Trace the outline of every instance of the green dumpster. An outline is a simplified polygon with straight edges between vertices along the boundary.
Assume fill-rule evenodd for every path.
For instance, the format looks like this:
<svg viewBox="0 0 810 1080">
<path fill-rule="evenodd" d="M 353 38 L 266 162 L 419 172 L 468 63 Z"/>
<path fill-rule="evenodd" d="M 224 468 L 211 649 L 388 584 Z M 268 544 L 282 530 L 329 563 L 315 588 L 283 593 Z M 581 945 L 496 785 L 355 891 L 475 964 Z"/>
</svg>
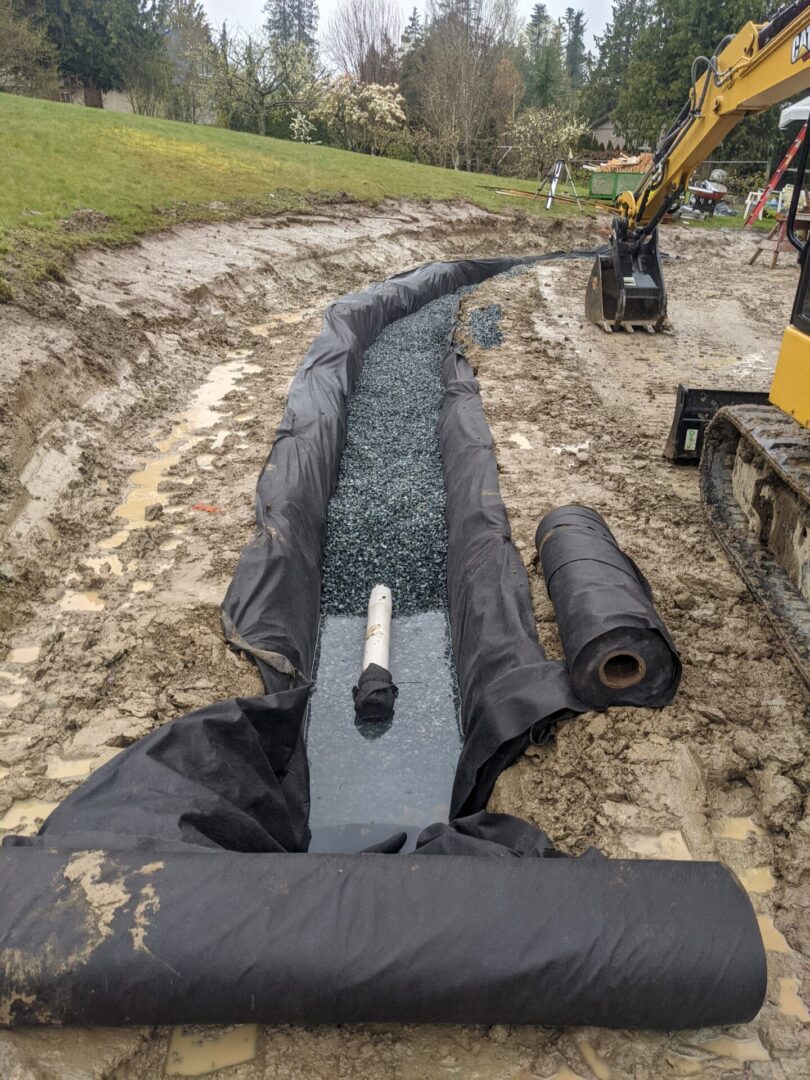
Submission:
<svg viewBox="0 0 810 1080">
<path fill-rule="evenodd" d="M 644 174 L 639 172 L 589 172 L 589 186 L 588 197 L 613 200 L 622 192 L 627 190 L 634 191 Z"/>
</svg>

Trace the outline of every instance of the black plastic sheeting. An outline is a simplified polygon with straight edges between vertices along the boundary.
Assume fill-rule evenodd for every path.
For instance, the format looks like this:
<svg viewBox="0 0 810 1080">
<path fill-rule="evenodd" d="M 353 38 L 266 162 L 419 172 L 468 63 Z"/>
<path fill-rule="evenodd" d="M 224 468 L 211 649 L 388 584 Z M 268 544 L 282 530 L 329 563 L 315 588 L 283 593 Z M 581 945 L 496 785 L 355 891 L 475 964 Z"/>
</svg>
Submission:
<svg viewBox="0 0 810 1080">
<path fill-rule="evenodd" d="M 406 830 L 387 837 L 367 828 L 312 837 L 311 847 L 324 852 L 344 843 L 369 854 L 307 854 L 309 793 L 303 731 L 317 632 L 325 520 L 345 435 L 346 405 L 366 349 L 385 325 L 443 293 L 480 280 L 524 260 L 497 259 L 428 265 L 334 304 L 292 385 L 281 428 L 257 487 L 257 535 L 241 557 L 222 611 L 228 640 L 256 660 L 267 694 L 221 702 L 165 724 L 94 773 L 48 818 L 37 837 L 8 837 L 0 853 L 0 1023 L 151 1024 L 255 1021 L 309 1023 L 364 1021 L 579 1024 L 666 1029 L 748 1021 L 759 1010 L 765 991 L 765 955 L 751 904 L 736 878 L 720 864 L 609 860 L 595 852 L 567 859 L 531 824 L 483 810 L 495 778 L 532 738 L 543 739 L 553 721 L 585 710 L 570 688 L 565 664 L 546 660 L 537 640 L 525 571 L 510 538 L 490 436 L 471 369 L 450 343 L 444 366 L 446 397 L 439 428 L 447 487 L 449 605 L 466 737 L 453 793 L 453 821 L 424 829 L 415 854 L 390 855 L 407 845 Z"/>
<path fill-rule="evenodd" d="M 443 368 L 445 398 L 439 422 L 439 438 L 443 457 L 447 503 L 448 551 L 448 605 L 452 639 L 461 699 L 461 721 L 464 743 L 455 778 L 451 804 L 451 819 L 484 809 L 498 775 L 522 753 L 531 739 L 542 741 L 554 723 L 587 710 L 573 692 L 564 661 L 548 661 L 538 639 L 527 576 L 521 557 L 513 543 L 506 509 L 501 498 L 495 454 L 476 379 L 463 353 L 449 342 Z"/>
<path fill-rule="evenodd" d="M 387 669 L 372 663 L 362 673 L 356 686 L 352 688 L 355 713 L 359 724 L 385 724 L 388 728 L 393 717 L 398 688 L 393 682 L 393 677 Z"/>
<path fill-rule="evenodd" d="M 263 1022 L 309 1024 L 383 1021 L 400 1022 L 579 1024 L 667 1029 L 747 1021 L 757 1012 L 765 987 L 765 970 L 754 914 L 740 884 L 718 864 L 630 860 L 402 855 L 239 855 L 224 852 L 169 855 L 25 852 L 0 850 L 0 906 L 4 950 L 18 950 L 4 965 L 0 1005 L 17 1023 L 122 1024 Z"/>
<path fill-rule="evenodd" d="M 573 505 L 557 508 L 545 516 L 538 526 L 535 541 L 549 594 L 554 605 L 559 632 L 574 690 L 581 700 L 597 710 L 619 705 L 662 707 L 672 702 L 681 678 L 681 664 L 671 636 L 655 608 L 649 583 L 633 560 L 623 552 L 604 519 L 597 512 L 584 506 Z"/>
</svg>

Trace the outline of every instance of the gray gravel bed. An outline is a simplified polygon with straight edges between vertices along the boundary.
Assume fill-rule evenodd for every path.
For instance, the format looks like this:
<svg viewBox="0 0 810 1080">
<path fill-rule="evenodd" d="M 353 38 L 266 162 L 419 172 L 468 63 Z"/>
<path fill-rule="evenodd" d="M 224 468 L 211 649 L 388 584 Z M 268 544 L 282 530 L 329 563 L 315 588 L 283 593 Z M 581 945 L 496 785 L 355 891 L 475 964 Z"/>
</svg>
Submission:
<svg viewBox="0 0 810 1080">
<path fill-rule="evenodd" d="M 447 545 L 443 472 L 436 428 L 443 395 L 439 353 L 455 314 L 458 296 L 451 294 L 388 326 L 365 354 L 363 370 L 349 405 L 347 436 L 336 489 L 329 506 L 321 604 L 321 615 L 365 615 L 369 593 L 375 584 L 384 583 L 392 589 L 396 616 L 445 608 Z"/>
<path fill-rule="evenodd" d="M 502 307 L 495 303 L 485 307 L 474 309 L 469 313 L 468 324 L 471 336 L 475 344 L 486 349 L 500 346 L 504 340 L 499 324 L 502 317 Z"/>
</svg>

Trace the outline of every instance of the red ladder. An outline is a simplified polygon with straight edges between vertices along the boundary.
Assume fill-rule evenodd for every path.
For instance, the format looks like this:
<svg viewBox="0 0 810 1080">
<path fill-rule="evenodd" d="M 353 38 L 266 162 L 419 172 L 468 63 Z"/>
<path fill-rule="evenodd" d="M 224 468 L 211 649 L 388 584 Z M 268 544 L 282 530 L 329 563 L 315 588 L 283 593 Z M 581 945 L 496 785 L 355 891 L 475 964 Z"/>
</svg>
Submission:
<svg viewBox="0 0 810 1080">
<path fill-rule="evenodd" d="M 762 194 L 749 215 L 745 223 L 747 227 L 759 218 L 771 194 L 781 179 L 800 147 L 805 137 L 808 127 L 807 120 L 790 146 L 786 154 L 766 186 Z"/>
</svg>

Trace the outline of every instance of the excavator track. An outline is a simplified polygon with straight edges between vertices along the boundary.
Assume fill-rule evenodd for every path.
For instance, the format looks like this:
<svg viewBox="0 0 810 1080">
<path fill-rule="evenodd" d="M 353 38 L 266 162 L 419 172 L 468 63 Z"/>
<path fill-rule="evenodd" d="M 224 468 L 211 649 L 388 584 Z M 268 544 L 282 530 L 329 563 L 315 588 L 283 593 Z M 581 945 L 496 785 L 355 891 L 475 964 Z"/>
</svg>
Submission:
<svg viewBox="0 0 810 1080">
<path fill-rule="evenodd" d="M 720 408 L 706 431 L 700 470 L 703 501 L 717 536 L 757 600 L 762 604 L 805 683 L 810 687 L 810 432 L 772 405 L 742 405 Z"/>
</svg>

